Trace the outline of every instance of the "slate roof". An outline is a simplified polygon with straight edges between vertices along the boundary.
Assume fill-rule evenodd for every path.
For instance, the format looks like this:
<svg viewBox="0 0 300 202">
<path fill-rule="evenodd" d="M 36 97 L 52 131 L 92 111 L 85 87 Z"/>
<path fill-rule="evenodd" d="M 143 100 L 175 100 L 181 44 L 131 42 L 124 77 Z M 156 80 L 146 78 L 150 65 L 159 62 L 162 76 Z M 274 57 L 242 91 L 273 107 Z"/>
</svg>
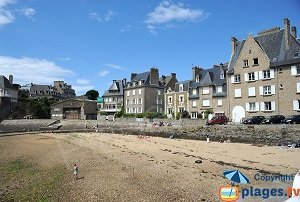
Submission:
<svg viewBox="0 0 300 202">
<path fill-rule="evenodd" d="M 123 80 L 116 80 L 115 83 L 112 84 L 108 90 L 104 93 L 103 97 L 108 96 L 114 96 L 117 95 L 115 96 L 119 95 L 122 96 L 123 94 Z"/>
<path fill-rule="evenodd" d="M 259 35 L 255 37 L 254 38 L 258 44 L 266 54 L 271 62 L 270 67 L 274 67 L 287 64 L 291 64 L 295 63 L 300 62 L 300 56 L 295 58 L 295 54 L 297 51 L 300 55 L 300 42 L 297 38 L 296 40 L 290 33 L 290 48 L 286 50 L 285 48 L 285 44 L 284 29 L 282 29 L 276 32 L 272 32 L 261 35 Z M 245 40 L 244 40 L 237 42 L 236 52 L 232 55 L 229 66 L 229 73 L 233 73 L 233 68 L 245 42 Z"/>
<path fill-rule="evenodd" d="M 188 80 L 184 81 L 178 82 L 175 83 L 175 87 L 174 91 L 177 92 L 179 92 L 179 87 L 181 83 L 183 86 L 183 91 L 189 91 L 189 85 L 191 81 L 192 80 Z"/>
<path fill-rule="evenodd" d="M 144 80 L 146 85 L 147 84 L 149 83 L 150 71 L 147 72 L 144 72 L 136 75 L 131 81 L 135 81 Z"/>
<path fill-rule="evenodd" d="M 3 89 L 7 88 L 14 89 L 12 85 L 6 77 L 2 75 L 0 75 L 0 88 Z"/>
<path fill-rule="evenodd" d="M 34 93 L 36 90 L 38 95 L 39 93 L 40 95 L 40 91 L 44 91 L 42 92 L 46 94 L 47 91 L 53 91 L 53 89 L 51 85 L 42 85 L 34 84 L 32 85 L 31 85 L 30 89 L 30 93 Z"/>
</svg>

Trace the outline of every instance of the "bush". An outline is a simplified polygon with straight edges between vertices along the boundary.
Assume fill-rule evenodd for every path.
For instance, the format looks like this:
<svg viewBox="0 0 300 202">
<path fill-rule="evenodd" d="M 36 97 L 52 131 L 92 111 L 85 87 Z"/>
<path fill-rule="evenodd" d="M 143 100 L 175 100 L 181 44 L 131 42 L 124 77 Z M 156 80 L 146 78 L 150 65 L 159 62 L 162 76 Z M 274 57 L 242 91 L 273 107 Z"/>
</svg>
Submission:
<svg viewBox="0 0 300 202">
<path fill-rule="evenodd" d="M 213 110 L 211 109 L 207 109 L 204 113 L 204 118 L 207 119 L 208 119 L 208 115 L 211 114 L 213 114 Z"/>
</svg>

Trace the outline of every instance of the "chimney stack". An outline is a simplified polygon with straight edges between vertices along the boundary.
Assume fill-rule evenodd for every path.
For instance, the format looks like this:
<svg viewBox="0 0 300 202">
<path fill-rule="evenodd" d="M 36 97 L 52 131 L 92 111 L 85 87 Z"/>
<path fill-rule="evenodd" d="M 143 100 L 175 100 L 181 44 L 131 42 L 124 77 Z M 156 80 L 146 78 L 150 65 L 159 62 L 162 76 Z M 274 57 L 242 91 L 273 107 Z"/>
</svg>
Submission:
<svg viewBox="0 0 300 202">
<path fill-rule="evenodd" d="M 159 76 L 158 69 L 154 67 L 150 69 L 150 84 L 160 85 L 159 84 Z"/>
<path fill-rule="evenodd" d="M 295 26 L 292 26 L 291 29 L 291 34 L 296 40 L 297 38 L 297 30 Z"/>
<path fill-rule="evenodd" d="M 199 67 L 196 66 L 192 68 L 193 78 L 193 79 L 195 82 L 198 75 L 199 75 L 199 79 L 203 78 L 202 77 L 202 75 L 203 69 Z"/>
<path fill-rule="evenodd" d="M 126 86 L 127 82 L 127 79 L 125 78 L 123 78 L 123 86 Z"/>
<path fill-rule="evenodd" d="M 162 75 L 162 83 L 165 84 L 166 82 L 166 76 Z"/>
<path fill-rule="evenodd" d="M 239 41 L 234 37 L 231 38 L 232 50 L 232 54 L 234 54 L 236 50 L 237 45 L 237 41 Z"/>
<path fill-rule="evenodd" d="M 172 78 L 175 78 L 176 80 L 176 73 L 171 73 Z"/>
<path fill-rule="evenodd" d="M 13 75 L 9 75 L 9 81 L 12 85 L 13 83 Z"/>
<path fill-rule="evenodd" d="M 138 74 L 134 73 L 131 73 L 131 81 L 133 81 L 134 77 Z"/>
<path fill-rule="evenodd" d="M 288 18 L 285 18 L 284 21 L 284 30 L 285 44 L 285 48 L 286 50 L 289 49 L 290 45 L 290 22 Z"/>
</svg>

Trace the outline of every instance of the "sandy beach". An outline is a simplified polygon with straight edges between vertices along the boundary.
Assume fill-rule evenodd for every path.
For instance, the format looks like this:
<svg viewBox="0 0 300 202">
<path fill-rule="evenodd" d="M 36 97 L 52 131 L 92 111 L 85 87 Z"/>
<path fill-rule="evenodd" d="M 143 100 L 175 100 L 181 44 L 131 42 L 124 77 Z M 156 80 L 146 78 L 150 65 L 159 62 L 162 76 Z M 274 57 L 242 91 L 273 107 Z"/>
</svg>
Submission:
<svg viewBox="0 0 300 202">
<path fill-rule="evenodd" d="M 266 182 L 254 179 L 255 174 L 265 175 L 286 174 L 293 174 L 299 170 L 299 161 L 300 149 L 293 149 L 263 146 L 257 146 L 246 144 L 210 142 L 192 140 L 172 139 L 153 137 L 141 137 L 129 135 L 94 133 L 68 133 L 64 134 L 43 133 L 32 135 L 22 135 L 0 138 L 0 196 L 2 201 L 13 200 L 36 200 L 40 199 L 52 201 L 219 201 L 218 190 L 220 186 L 229 185 L 230 181 L 223 177 L 223 171 L 229 169 L 238 169 L 249 177 L 252 186 L 259 187 L 278 187 L 285 188 L 291 185 L 293 181 L 281 182 Z M 79 180 L 73 180 L 73 163 L 79 164 Z M 250 185 L 240 185 L 240 188 L 249 187 Z M 252 198 L 242 201 L 257 201 Z M 202 160 L 202 163 L 195 163 L 196 160 Z"/>
</svg>

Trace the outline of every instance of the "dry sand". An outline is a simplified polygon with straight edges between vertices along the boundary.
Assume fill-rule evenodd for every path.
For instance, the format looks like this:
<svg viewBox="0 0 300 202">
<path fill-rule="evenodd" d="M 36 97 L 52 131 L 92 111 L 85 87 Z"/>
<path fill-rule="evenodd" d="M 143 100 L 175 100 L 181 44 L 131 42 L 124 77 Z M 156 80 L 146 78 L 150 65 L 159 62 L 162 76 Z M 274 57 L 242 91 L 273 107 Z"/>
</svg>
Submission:
<svg viewBox="0 0 300 202">
<path fill-rule="evenodd" d="M 63 176 L 47 187 L 47 191 L 42 188 L 39 194 L 52 201 L 220 201 L 217 194 L 219 186 L 231 184 L 228 180 L 223 177 L 223 171 L 227 169 L 238 169 L 249 177 L 253 187 L 280 187 L 285 188 L 293 182 L 270 182 L 254 181 L 253 176 L 260 172 L 291 174 L 296 172 L 300 169 L 299 161 L 300 149 L 280 149 L 276 147 L 259 147 L 245 144 L 223 143 L 175 139 L 166 139 L 157 137 L 139 138 L 137 136 L 114 134 L 86 133 L 52 134 L 47 132 L 37 135 L 24 135 L 0 138 L 0 169 L 0 193 L 1 201 L 7 200 L 7 198 L 22 199 L 18 194 L 23 188 L 32 184 L 33 180 L 27 183 L 22 181 L 22 176 L 17 179 L 13 178 L 14 172 L 5 170 L 10 162 L 20 159 L 35 168 L 35 176 L 41 176 L 44 182 L 51 178 L 55 169 L 61 167 L 63 171 Z M 80 180 L 73 180 L 72 171 L 74 162 L 78 163 Z M 203 163 L 194 163 L 197 159 L 202 159 Z M 250 197 L 247 201 L 260 201 Z M 249 187 L 249 185 L 242 185 L 241 187 Z"/>
</svg>

